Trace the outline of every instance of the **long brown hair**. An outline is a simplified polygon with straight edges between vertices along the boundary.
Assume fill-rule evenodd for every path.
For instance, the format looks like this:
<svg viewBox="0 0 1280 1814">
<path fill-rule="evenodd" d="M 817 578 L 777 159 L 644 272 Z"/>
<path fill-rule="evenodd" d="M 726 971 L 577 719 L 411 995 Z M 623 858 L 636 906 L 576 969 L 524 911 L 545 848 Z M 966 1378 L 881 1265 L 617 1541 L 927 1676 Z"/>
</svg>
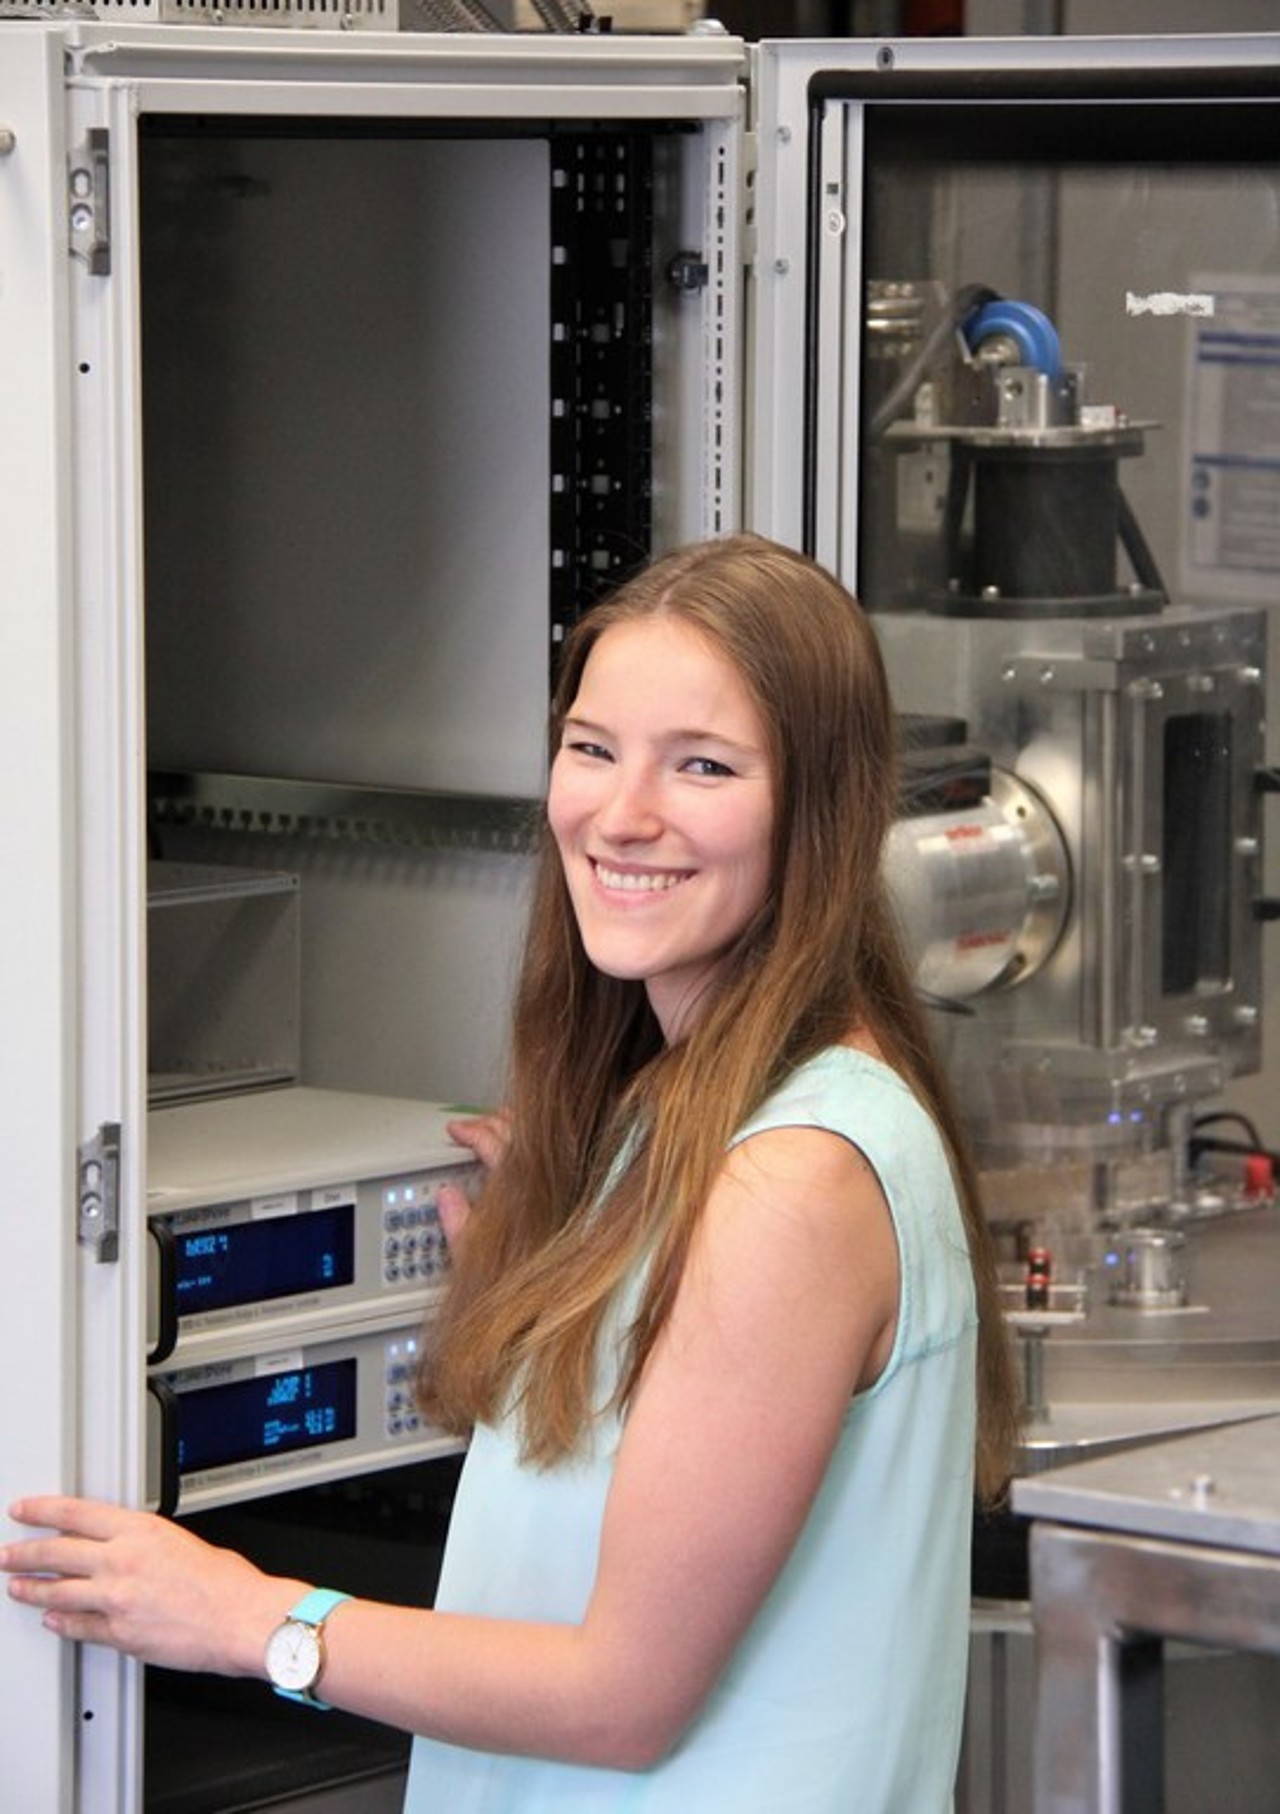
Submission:
<svg viewBox="0 0 1280 1814">
<path fill-rule="evenodd" d="M 584 617 L 567 640 L 550 716 L 553 753 L 592 648 L 613 625 L 663 614 L 690 626 L 731 663 L 754 700 L 768 741 L 775 805 L 770 886 L 759 912 L 727 952 L 686 1038 L 666 1049 L 642 984 L 600 974 L 585 956 L 555 848 L 545 825 L 512 1031 L 509 1089 L 513 1138 L 471 1218 L 446 1301 L 430 1334 L 419 1387 L 425 1410 L 458 1431 L 517 1406 L 526 1458 L 544 1466 L 572 1452 L 594 1412 L 595 1360 L 603 1315 L 615 1291 L 643 1254 L 653 1255 L 622 1365 L 621 1404 L 629 1402 L 674 1298 L 698 1218 L 737 1126 L 804 1060 L 862 1027 L 931 1112 L 949 1148 L 968 1233 L 979 1306 L 977 1483 L 981 1497 L 996 1498 L 1008 1480 L 1016 1422 L 1015 1391 L 989 1239 L 971 1162 L 902 957 L 881 874 L 881 850 L 897 807 L 894 722 L 886 677 L 871 623 L 840 583 L 803 555 L 754 536 L 738 536 L 689 547 L 657 562 Z"/>
</svg>

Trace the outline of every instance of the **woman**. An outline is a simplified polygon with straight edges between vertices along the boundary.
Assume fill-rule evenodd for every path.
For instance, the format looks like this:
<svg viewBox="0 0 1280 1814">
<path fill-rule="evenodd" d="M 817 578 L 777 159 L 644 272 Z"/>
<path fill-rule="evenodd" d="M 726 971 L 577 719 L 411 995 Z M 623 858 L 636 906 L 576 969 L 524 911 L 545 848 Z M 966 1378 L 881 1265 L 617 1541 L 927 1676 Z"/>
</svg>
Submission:
<svg viewBox="0 0 1280 1814">
<path fill-rule="evenodd" d="M 1007 1470 L 1015 1411 L 990 1253 L 967 1162 L 891 928 L 879 851 L 895 811 L 892 710 L 872 630 L 847 593 L 809 560 L 757 538 L 737 537 L 668 556 L 592 613 L 568 641 L 555 704 L 547 834 L 515 1016 L 509 1118 L 458 1127 L 459 1137 L 496 1163 L 466 1228 L 455 1200 L 456 1274 L 421 1388 L 427 1409 L 455 1429 L 475 1426 L 434 1612 L 378 1606 L 269 1576 L 157 1519 L 86 1501 L 31 1498 L 12 1516 L 60 1533 L 11 1544 L 0 1556 L 15 1597 L 42 1609 L 52 1630 L 173 1666 L 293 1680 L 271 1631 L 295 1608 L 284 1643 L 328 1612 L 296 1679 L 311 1696 L 417 1733 L 407 1810 L 612 1810 L 929 1814 L 949 1806 L 965 1684 L 971 1493 L 998 1495 Z"/>
</svg>

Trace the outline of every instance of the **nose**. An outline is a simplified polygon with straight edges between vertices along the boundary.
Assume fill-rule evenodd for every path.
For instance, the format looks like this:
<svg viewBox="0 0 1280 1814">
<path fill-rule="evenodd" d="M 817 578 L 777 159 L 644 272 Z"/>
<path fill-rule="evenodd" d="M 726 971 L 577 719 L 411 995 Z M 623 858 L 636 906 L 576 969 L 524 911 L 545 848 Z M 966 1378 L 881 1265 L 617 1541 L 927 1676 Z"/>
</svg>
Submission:
<svg viewBox="0 0 1280 1814">
<path fill-rule="evenodd" d="M 595 829 L 602 838 L 615 845 L 649 841 L 657 837 L 662 829 L 659 782 L 649 766 L 617 762 L 609 769 L 609 785 L 595 812 Z"/>
</svg>

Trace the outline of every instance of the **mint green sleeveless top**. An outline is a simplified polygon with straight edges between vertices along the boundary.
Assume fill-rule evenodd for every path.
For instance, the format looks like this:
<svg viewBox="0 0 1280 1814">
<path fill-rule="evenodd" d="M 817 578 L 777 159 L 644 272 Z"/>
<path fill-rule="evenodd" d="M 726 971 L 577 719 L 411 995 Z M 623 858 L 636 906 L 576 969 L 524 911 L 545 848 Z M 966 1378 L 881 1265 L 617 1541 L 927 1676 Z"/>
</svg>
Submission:
<svg viewBox="0 0 1280 1814">
<path fill-rule="evenodd" d="M 857 1145 L 875 1170 L 892 1214 L 901 1261 L 901 1296 L 895 1348 L 876 1385 L 851 1400 L 836 1450 L 796 1547 L 710 1697 L 668 1757 L 647 1771 L 632 1773 L 517 1756 L 483 1754 L 419 1738 L 414 1742 L 405 1814 L 941 1814 L 952 1806 L 966 1676 L 975 1401 L 976 1312 L 965 1234 L 944 1148 L 930 1118 L 896 1074 L 865 1054 L 831 1048 L 800 1068 L 735 1138 L 789 1125 L 825 1128 Z M 620 1423 L 603 1418 L 589 1453 L 546 1472 L 523 1467 L 513 1427 L 480 1428 L 472 1440 L 454 1510 L 436 1605 L 453 1613 L 577 1623 L 589 1602 Z"/>
</svg>

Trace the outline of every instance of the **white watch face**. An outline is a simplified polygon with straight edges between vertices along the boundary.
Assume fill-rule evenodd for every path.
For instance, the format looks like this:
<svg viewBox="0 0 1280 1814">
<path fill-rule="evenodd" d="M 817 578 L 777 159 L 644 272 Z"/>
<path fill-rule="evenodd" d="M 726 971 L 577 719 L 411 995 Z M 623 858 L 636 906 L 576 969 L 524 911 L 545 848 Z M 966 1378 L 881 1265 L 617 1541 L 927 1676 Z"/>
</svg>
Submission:
<svg viewBox="0 0 1280 1814">
<path fill-rule="evenodd" d="M 266 1646 L 265 1659 L 268 1675 L 275 1686 L 293 1692 L 302 1692 L 312 1687 L 318 1678 L 322 1660 L 322 1654 L 319 1633 L 314 1626 L 288 1618 L 271 1635 Z"/>
</svg>

